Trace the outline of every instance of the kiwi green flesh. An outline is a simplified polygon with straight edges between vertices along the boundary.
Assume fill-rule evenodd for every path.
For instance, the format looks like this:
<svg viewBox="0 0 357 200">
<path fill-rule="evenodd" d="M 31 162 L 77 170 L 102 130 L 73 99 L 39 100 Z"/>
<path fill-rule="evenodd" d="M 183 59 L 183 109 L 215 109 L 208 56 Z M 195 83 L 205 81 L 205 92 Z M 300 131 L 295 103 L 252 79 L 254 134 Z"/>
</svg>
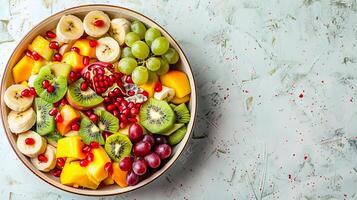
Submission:
<svg viewBox="0 0 357 200">
<path fill-rule="evenodd" d="M 177 130 L 184 126 L 184 124 L 177 124 L 179 123 L 175 124 L 168 130 L 164 132 L 160 133 L 157 134 L 168 136 L 175 132 Z"/>
<path fill-rule="evenodd" d="M 179 143 L 184 137 L 187 131 L 187 126 L 183 126 L 168 137 L 168 143 L 171 145 L 175 145 Z"/>
<path fill-rule="evenodd" d="M 108 137 L 105 143 L 105 149 L 110 158 L 115 161 L 118 162 L 123 158 L 131 154 L 132 146 L 132 144 L 130 140 L 126 135 L 118 133 L 117 133 Z"/>
<path fill-rule="evenodd" d="M 63 76 L 67 78 L 69 75 L 71 71 L 71 67 L 72 68 L 69 64 L 63 63 L 51 63 L 50 65 L 49 63 L 49 68 L 50 66 L 51 70 L 55 76 Z"/>
<path fill-rule="evenodd" d="M 97 142 L 102 145 L 106 144 L 105 143 L 104 139 L 99 129 L 89 118 L 85 117 L 83 117 L 81 121 L 80 126 L 79 135 L 84 143 L 88 145 L 89 144 L 93 141 Z"/>
<path fill-rule="evenodd" d="M 55 121 L 54 117 L 49 115 L 49 111 L 53 108 L 53 104 L 49 103 L 44 100 L 40 98 L 36 98 L 35 100 L 36 116 L 36 132 L 41 135 L 43 136 L 48 134 L 54 131 L 55 129 Z"/>
<path fill-rule="evenodd" d="M 174 108 L 173 108 L 176 115 L 176 122 L 179 123 L 188 123 L 190 120 L 190 114 L 188 109 L 185 103 L 183 103 L 179 105 Z"/>
<path fill-rule="evenodd" d="M 176 119 L 174 111 L 172 109 L 166 101 L 157 100 L 152 98 L 150 98 L 147 102 L 142 105 L 139 115 L 140 123 L 143 126 L 150 132 L 156 134 L 164 133 L 172 128 L 174 124 Z"/>
<path fill-rule="evenodd" d="M 117 118 L 113 115 L 107 111 L 103 110 L 96 109 L 95 112 L 99 117 L 99 120 L 98 125 L 99 129 L 103 131 L 107 131 L 113 133 L 117 132 L 119 128 L 119 119 Z"/>
<path fill-rule="evenodd" d="M 82 79 L 80 79 L 78 80 L 70 85 L 69 84 L 68 91 L 68 95 L 70 95 L 71 99 L 79 106 L 81 107 L 88 108 L 96 106 L 103 102 L 104 99 L 100 96 L 95 93 L 91 88 L 89 88 L 85 91 L 82 91 L 80 87 L 82 82 L 84 82 L 84 80 Z"/>
</svg>

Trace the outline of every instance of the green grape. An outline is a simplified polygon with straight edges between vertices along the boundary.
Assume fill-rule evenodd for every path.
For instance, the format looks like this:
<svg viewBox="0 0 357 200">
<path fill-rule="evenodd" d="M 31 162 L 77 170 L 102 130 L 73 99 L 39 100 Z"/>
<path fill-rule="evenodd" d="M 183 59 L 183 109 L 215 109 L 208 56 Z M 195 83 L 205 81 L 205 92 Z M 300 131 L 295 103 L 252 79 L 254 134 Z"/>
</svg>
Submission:
<svg viewBox="0 0 357 200">
<path fill-rule="evenodd" d="M 150 28 L 146 31 L 145 36 L 145 40 L 148 45 L 151 46 L 151 45 L 153 41 L 154 40 L 159 37 L 161 36 L 161 34 L 159 30 L 155 28 Z"/>
<path fill-rule="evenodd" d="M 148 57 L 148 56 L 150 52 L 150 50 L 146 43 L 142 41 L 137 41 L 133 44 L 132 45 L 131 50 L 133 55 L 137 58 L 143 60 Z"/>
<path fill-rule="evenodd" d="M 147 59 L 146 63 L 146 67 L 150 70 L 152 71 L 156 71 L 160 68 L 161 62 L 159 58 L 155 57 L 149 57 L 151 58 Z"/>
<path fill-rule="evenodd" d="M 123 58 L 119 61 L 118 66 L 119 71 L 127 75 L 130 75 L 137 66 L 137 62 L 134 58 L 128 57 L 124 57 L 126 58 Z"/>
<path fill-rule="evenodd" d="M 134 32 L 129 32 L 125 37 L 125 44 L 130 47 L 131 47 L 133 43 L 140 40 L 140 38 L 138 34 Z"/>
<path fill-rule="evenodd" d="M 160 59 L 161 63 L 160 68 L 155 72 L 160 76 L 166 74 L 169 70 L 169 66 L 168 62 L 164 59 Z"/>
<path fill-rule="evenodd" d="M 136 67 L 133 72 L 131 76 L 134 83 L 138 85 L 142 85 L 146 83 L 148 79 L 148 72 L 147 68 L 143 66 L 138 66 L 140 67 Z"/>
<path fill-rule="evenodd" d="M 174 64 L 178 62 L 179 58 L 179 56 L 177 52 L 174 48 L 169 48 L 165 54 L 161 56 L 170 64 Z"/>
<path fill-rule="evenodd" d="M 148 70 L 148 78 L 147 83 L 151 83 L 159 81 L 158 80 L 158 75 L 156 74 L 157 73 L 149 70 Z"/>
<path fill-rule="evenodd" d="M 131 51 L 131 47 L 124 47 L 122 51 L 121 58 L 128 57 L 134 57 Z"/>
<path fill-rule="evenodd" d="M 145 35 L 146 29 L 145 25 L 142 22 L 138 21 L 134 21 L 131 26 L 131 30 L 139 35 L 140 39 L 144 39 Z"/>
<path fill-rule="evenodd" d="M 156 38 L 152 43 L 151 46 L 151 51 L 156 55 L 163 55 L 168 50 L 169 46 L 169 41 L 164 37 L 160 37 Z"/>
</svg>

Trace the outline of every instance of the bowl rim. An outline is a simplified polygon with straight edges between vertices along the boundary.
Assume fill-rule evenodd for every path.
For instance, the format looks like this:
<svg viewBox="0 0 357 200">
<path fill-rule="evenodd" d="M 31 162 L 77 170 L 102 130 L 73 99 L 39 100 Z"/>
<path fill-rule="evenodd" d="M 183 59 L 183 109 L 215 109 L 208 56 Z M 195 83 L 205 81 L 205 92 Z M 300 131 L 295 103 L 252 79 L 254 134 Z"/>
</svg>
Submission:
<svg viewBox="0 0 357 200">
<path fill-rule="evenodd" d="M 3 74 L 1 82 L 1 95 L 2 99 L 0 102 L 1 109 L 0 110 L 3 129 L 7 139 L 16 155 L 22 163 L 28 169 L 39 178 L 43 181 L 52 186 L 63 191 L 74 194 L 78 195 L 87 196 L 109 196 L 118 195 L 134 191 L 147 185 L 151 183 L 160 177 L 172 167 L 176 162 L 187 146 L 192 136 L 195 125 L 197 114 L 197 88 L 195 78 L 193 74 L 191 65 L 188 60 L 186 55 L 179 44 L 177 42 L 174 37 L 172 37 L 170 33 L 155 21 L 143 14 L 137 11 L 124 7 L 110 4 L 94 3 L 84 4 L 64 9 L 54 13 L 39 22 L 33 27 L 18 41 L 16 46 L 13 50 L 6 64 Z M 23 156 L 16 148 L 12 143 L 10 137 L 9 137 L 12 133 L 7 130 L 4 119 L 6 112 L 6 107 L 3 102 L 4 86 L 6 78 L 5 77 L 5 72 L 11 68 L 10 62 L 16 51 L 28 36 L 34 30 L 45 23 L 49 19 L 56 15 L 62 14 L 66 12 L 80 8 L 91 7 L 95 7 L 97 6 L 104 7 L 108 7 L 121 10 L 124 10 L 142 17 L 154 24 L 160 28 L 169 36 L 172 41 L 178 48 L 184 59 L 187 63 L 188 71 L 186 71 L 190 73 L 193 85 L 191 85 L 192 94 L 194 93 L 193 97 L 194 101 L 191 100 L 192 111 L 191 112 L 192 122 L 189 128 L 189 135 L 182 148 L 174 157 L 166 162 L 170 164 L 166 166 L 165 165 L 166 169 L 155 175 L 152 179 L 141 185 L 132 186 L 132 188 L 124 191 L 118 192 L 108 192 L 101 194 L 100 190 L 94 190 L 80 189 L 68 186 L 66 187 L 74 188 L 71 190 L 65 189 L 65 185 L 60 184 L 58 185 L 52 183 L 41 176 L 37 173 L 45 173 L 38 170 L 33 169 L 25 162 L 21 156 Z M 86 191 L 99 191 L 96 193 L 92 193 L 88 194 Z M 149 176 L 152 176 L 159 171 L 156 172 Z M 149 179 L 147 178 L 142 180 Z"/>
</svg>

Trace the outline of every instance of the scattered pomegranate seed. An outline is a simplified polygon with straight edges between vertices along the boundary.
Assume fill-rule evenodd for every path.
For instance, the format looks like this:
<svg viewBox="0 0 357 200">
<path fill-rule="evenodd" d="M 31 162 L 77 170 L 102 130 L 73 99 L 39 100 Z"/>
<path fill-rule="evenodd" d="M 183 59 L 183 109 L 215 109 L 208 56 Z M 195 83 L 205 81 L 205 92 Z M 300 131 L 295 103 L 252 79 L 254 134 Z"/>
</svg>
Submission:
<svg viewBox="0 0 357 200">
<path fill-rule="evenodd" d="M 108 97 L 104 97 L 104 102 L 106 103 L 108 103 L 112 100 Z"/>
<path fill-rule="evenodd" d="M 78 131 L 79 131 L 80 127 L 81 126 L 77 123 L 75 123 L 71 125 L 71 130 Z"/>
<path fill-rule="evenodd" d="M 83 63 L 85 66 L 89 64 L 90 62 L 90 58 L 88 56 L 84 56 L 83 59 Z"/>
<path fill-rule="evenodd" d="M 86 154 L 90 152 L 91 151 L 91 147 L 88 145 L 86 145 L 86 146 L 82 148 L 82 152 Z"/>
<path fill-rule="evenodd" d="M 127 124 L 123 122 L 122 123 L 121 121 L 119 125 L 121 129 L 126 127 Z"/>
<path fill-rule="evenodd" d="M 58 167 L 62 168 L 65 164 L 65 159 L 61 157 L 59 158 L 57 158 L 57 163 L 56 163 Z"/>
<path fill-rule="evenodd" d="M 38 156 L 38 160 L 41 162 L 47 162 L 48 160 L 48 158 L 43 154 L 39 154 Z"/>
<path fill-rule="evenodd" d="M 37 95 L 37 93 L 34 87 L 31 87 L 29 88 L 30 92 L 31 95 L 36 97 Z"/>
<path fill-rule="evenodd" d="M 131 84 L 133 83 L 132 79 L 130 75 L 127 76 L 125 81 L 128 83 L 132 83 Z"/>
<path fill-rule="evenodd" d="M 32 58 L 37 61 L 38 60 L 40 59 L 40 55 L 35 51 L 33 51 L 32 54 Z"/>
<path fill-rule="evenodd" d="M 162 90 L 162 84 L 160 82 L 156 82 L 154 87 L 154 91 L 157 92 L 161 92 Z"/>
<path fill-rule="evenodd" d="M 91 114 L 89 117 L 90 120 L 95 123 L 98 121 L 98 116 L 95 114 Z"/>
<path fill-rule="evenodd" d="M 135 95 L 135 92 L 131 90 L 129 92 L 128 90 L 128 95 L 131 96 Z"/>
<path fill-rule="evenodd" d="M 109 176 L 110 175 L 113 173 L 113 169 L 112 164 L 111 162 L 107 162 L 104 166 L 104 170 L 108 172 Z"/>
<path fill-rule="evenodd" d="M 26 50 L 25 55 L 32 58 L 32 52 L 28 50 Z"/>
<path fill-rule="evenodd" d="M 60 105 L 60 101 L 56 102 L 52 105 L 54 105 L 54 107 L 58 107 Z"/>
<path fill-rule="evenodd" d="M 46 36 L 49 38 L 53 38 L 51 39 L 56 38 L 56 34 L 55 33 L 51 31 L 47 31 L 46 34 Z"/>
<path fill-rule="evenodd" d="M 116 80 L 116 79 L 115 75 L 110 75 L 109 78 L 110 81 L 115 82 Z"/>
<path fill-rule="evenodd" d="M 48 80 L 44 80 L 42 83 L 42 87 L 45 89 L 46 89 L 50 86 L 50 82 Z"/>
<path fill-rule="evenodd" d="M 128 118 L 128 121 L 132 123 L 136 123 L 137 121 L 138 120 L 134 117 L 130 117 L 132 118 Z"/>
<path fill-rule="evenodd" d="M 107 139 L 111 134 L 112 136 L 112 133 L 105 131 L 103 131 L 102 135 L 106 141 Z"/>
<path fill-rule="evenodd" d="M 89 164 L 88 160 L 84 159 L 85 160 L 81 160 L 80 163 L 79 163 L 81 167 L 85 167 Z"/>
<path fill-rule="evenodd" d="M 63 118 L 61 114 L 59 113 L 58 113 L 55 118 L 55 120 L 58 124 L 59 123 L 63 122 Z"/>
<path fill-rule="evenodd" d="M 49 85 L 46 89 L 48 93 L 53 93 L 55 89 L 53 85 Z"/>
<path fill-rule="evenodd" d="M 58 53 L 55 53 L 52 58 L 53 61 L 58 61 L 59 63 L 62 59 L 62 55 Z"/>
<path fill-rule="evenodd" d="M 30 90 L 28 89 L 24 89 L 23 91 L 22 89 L 21 96 L 26 97 L 32 96 L 30 94 Z"/>
<path fill-rule="evenodd" d="M 55 169 L 54 173 L 52 174 L 56 177 L 60 177 L 62 170 L 60 169 Z"/>
<path fill-rule="evenodd" d="M 102 27 L 104 25 L 104 21 L 102 20 L 96 20 L 95 22 L 94 20 L 94 25 L 98 27 Z"/>
<path fill-rule="evenodd" d="M 131 114 L 133 115 L 137 115 L 139 113 L 139 109 L 135 108 L 132 108 L 130 111 Z"/>
<path fill-rule="evenodd" d="M 66 99 L 64 97 L 61 101 L 60 105 L 63 106 L 64 106 L 68 103 Z"/>
<path fill-rule="evenodd" d="M 115 105 L 113 104 L 109 104 L 107 107 L 108 112 L 109 111 L 113 111 L 115 109 Z"/>
<path fill-rule="evenodd" d="M 56 108 L 52 108 L 49 112 L 50 117 L 51 116 L 54 116 L 58 114 L 58 109 Z"/>
<path fill-rule="evenodd" d="M 88 86 L 86 82 L 82 82 L 81 85 L 81 89 L 82 91 L 86 91 L 88 88 Z"/>
<path fill-rule="evenodd" d="M 35 140 L 32 138 L 30 137 L 25 139 L 25 144 L 28 145 L 34 145 L 35 144 Z"/>
<path fill-rule="evenodd" d="M 85 112 L 88 117 L 93 114 L 93 111 L 92 110 L 89 110 L 85 111 Z"/>
<path fill-rule="evenodd" d="M 128 104 L 128 108 L 132 108 L 136 105 L 132 102 L 129 102 Z"/>
<path fill-rule="evenodd" d="M 130 111 L 129 109 L 124 109 L 126 110 L 123 110 L 122 114 L 127 115 L 131 112 Z"/>
<path fill-rule="evenodd" d="M 96 148 L 100 148 L 98 147 L 100 146 L 98 142 L 94 141 L 93 140 L 90 144 L 90 147 L 94 149 Z"/>
<path fill-rule="evenodd" d="M 149 97 L 149 93 L 147 91 L 143 91 L 143 93 L 142 94 L 148 98 Z"/>
<path fill-rule="evenodd" d="M 90 47 L 96 47 L 97 45 L 97 41 L 95 40 L 90 40 L 89 43 Z"/>
<path fill-rule="evenodd" d="M 94 154 L 90 152 L 87 154 L 87 155 L 86 159 L 90 162 L 92 162 L 94 159 Z"/>
<path fill-rule="evenodd" d="M 72 71 L 71 71 L 69 75 L 70 80 L 73 82 L 77 80 L 77 76 L 76 72 Z"/>
<path fill-rule="evenodd" d="M 72 46 L 71 51 L 73 51 L 79 54 L 80 53 L 80 49 L 77 47 L 73 47 Z"/>
<path fill-rule="evenodd" d="M 55 41 L 51 41 L 49 44 L 50 49 L 55 49 L 55 50 L 59 49 L 59 43 Z"/>
</svg>

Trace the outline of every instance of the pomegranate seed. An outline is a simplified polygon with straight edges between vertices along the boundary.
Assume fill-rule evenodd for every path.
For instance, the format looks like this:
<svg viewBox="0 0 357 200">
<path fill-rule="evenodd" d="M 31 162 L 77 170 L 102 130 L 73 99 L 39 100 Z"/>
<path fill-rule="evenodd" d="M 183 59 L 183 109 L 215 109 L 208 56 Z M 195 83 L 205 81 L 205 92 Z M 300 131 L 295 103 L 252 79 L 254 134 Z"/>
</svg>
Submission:
<svg viewBox="0 0 357 200">
<path fill-rule="evenodd" d="M 73 51 L 79 54 L 80 53 L 80 49 L 77 47 L 73 47 L 72 46 L 71 51 Z"/>
<path fill-rule="evenodd" d="M 88 56 L 84 56 L 83 59 L 83 63 L 84 65 L 88 65 L 90 62 L 90 58 Z"/>
<path fill-rule="evenodd" d="M 58 42 L 54 41 L 51 41 L 49 44 L 49 48 L 51 49 L 55 49 L 55 50 L 59 49 L 59 45 Z"/>
<path fill-rule="evenodd" d="M 71 130 L 78 131 L 79 131 L 80 127 L 81 126 L 77 123 L 75 123 L 71 125 Z"/>
<path fill-rule="evenodd" d="M 58 53 L 55 53 L 52 58 L 53 61 L 58 61 L 59 63 L 62 59 L 62 55 Z"/>
<path fill-rule="evenodd" d="M 114 102 L 114 104 L 118 109 L 120 107 L 120 103 L 118 102 Z"/>
<path fill-rule="evenodd" d="M 114 110 L 113 113 L 113 114 L 115 117 L 119 117 L 120 115 L 119 111 L 118 110 Z"/>
<path fill-rule="evenodd" d="M 42 87 L 45 89 L 46 89 L 50 86 L 50 82 L 48 80 L 44 80 L 42 83 Z"/>
<path fill-rule="evenodd" d="M 25 144 L 28 145 L 34 145 L 35 144 L 35 140 L 32 138 L 30 137 L 25 139 Z"/>
<path fill-rule="evenodd" d="M 54 116 L 58 114 L 58 109 L 56 108 L 52 108 L 49 112 L 50 117 L 51 116 Z"/>
<path fill-rule="evenodd" d="M 58 113 L 55 118 L 55 120 L 58 124 L 59 123 L 63 122 L 63 118 L 61 114 L 59 113 Z"/>
<path fill-rule="evenodd" d="M 104 130 L 102 134 L 105 140 L 107 140 L 107 139 L 111 134 L 112 136 L 112 133 L 105 131 Z"/>
<path fill-rule="evenodd" d="M 110 175 L 113 173 L 113 169 L 112 164 L 111 162 L 107 162 L 104 166 L 104 170 L 108 172 L 109 176 Z"/>
<path fill-rule="evenodd" d="M 30 95 L 30 90 L 28 89 L 24 89 L 23 91 L 22 89 L 21 96 L 25 97 L 29 97 Z"/>
<path fill-rule="evenodd" d="M 90 147 L 94 149 L 96 148 L 100 148 L 98 147 L 100 146 L 98 142 L 94 141 L 93 140 L 90 144 Z"/>
<path fill-rule="evenodd" d="M 117 100 L 115 101 L 120 102 L 124 100 L 122 97 L 119 97 L 115 99 Z"/>
<path fill-rule="evenodd" d="M 44 154 L 40 154 L 39 156 L 38 154 L 38 160 L 41 162 L 47 162 L 48 160 L 48 159 Z"/>
<path fill-rule="evenodd" d="M 51 86 L 48 86 L 46 90 L 47 90 L 48 93 L 53 93 L 55 89 L 53 85 L 49 85 Z"/>
<path fill-rule="evenodd" d="M 60 169 L 56 169 L 53 174 L 55 177 L 60 177 L 62 170 Z"/>
<path fill-rule="evenodd" d="M 128 108 L 132 108 L 136 105 L 132 102 L 129 102 L 128 104 Z"/>
<path fill-rule="evenodd" d="M 111 101 L 110 97 L 104 97 L 104 101 L 105 103 L 109 103 Z"/>
<path fill-rule="evenodd" d="M 121 114 L 120 117 L 120 121 L 125 122 L 127 121 L 126 116 L 127 115 Z"/>
<path fill-rule="evenodd" d="M 75 74 L 75 75 L 77 79 L 81 78 L 81 74 L 82 73 L 78 72 L 76 73 Z"/>
<path fill-rule="evenodd" d="M 125 80 L 127 83 L 131 83 L 132 84 L 133 83 L 132 79 L 130 75 L 128 75 Z"/>
<path fill-rule="evenodd" d="M 137 119 L 132 117 L 127 119 L 129 120 L 128 121 L 132 123 L 136 123 L 137 121 Z"/>
<path fill-rule="evenodd" d="M 25 55 L 32 58 L 32 52 L 28 50 L 26 50 Z"/>
<path fill-rule="evenodd" d="M 90 40 L 89 43 L 90 47 L 96 47 L 97 45 L 97 41 L 95 40 Z"/>
<path fill-rule="evenodd" d="M 142 94 L 148 98 L 149 97 L 149 93 L 147 91 L 143 91 L 143 93 Z"/>
<path fill-rule="evenodd" d="M 98 121 L 98 116 L 95 114 L 91 114 L 89 117 L 90 120 L 95 123 Z"/>
<path fill-rule="evenodd" d="M 131 96 L 135 95 L 135 92 L 131 90 L 129 92 L 128 90 L 128 95 Z"/>
<path fill-rule="evenodd" d="M 154 87 L 154 91 L 157 92 L 161 92 L 162 90 L 162 84 L 160 82 L 156 82 Z"/>
<path fill-rule="evenodd" d="M 123 122 L 120 122 L 119 126 L 121 129 L 125 128 L 127 124 Z"/>
<path fill-rule="evenodd" d="M 86 159 L 90 162 L 92 162 L 94 159 L 94 154 L 90 152 L 87 154 L 87 158 Z"/>
<path fill-rule="evenodd" d="M 65 165 L 65 159 L 61 157 L 59 158 L 57 158 L 57 166 L 61 168 Z"/>
<path fill-rule="evenodd" d="M 126 106 L 121 105 L 117 108 L 119 108 L 119 112 L 120 110 L 121 112 L 126 109 Z"/>
<path fill-rule="evenodd" d="M 37 95 L 37 93 L 34 87 L 31 87 L 29 88 L 30 92 L 31 95 L 36 97 Z"/>
<path fill-rule="evenodd" d="M 135 106 L 137 109 L 141 109 L 140 108 L 142 104 L 140 103 L 136 103 Z"/>
<path fill-rule="evenodd" d="M 100 75 L 104 75 L 105 71 L 101 68 L 98 68 L 98 74 Z M 103 76 L 103 78 L 104 78 L 104 77 Z"/>
<path fill-rule="evenodd" d="M 122 114 L 127 115 L 131 112 L 130 111 L 129 109 L 124 109 L 126 110 L 123 110 Z"/>
<path fill-rule="evenodd" d="M 115 105 L 113 104 L 109 104 L 107 107 L 108 112 L 109 111 L 113 111 L 115 109 Z"/>
<path fill-rule="evenodd" d="M 40 56 L 37 52 L 33 51 L 32 54 L 33 59 L 37 61 L 38 60 L 40 59 Z"/>
<path fill-rule="evenodd" d="M 92 79 L 96 82 L 100 81 L 98 80 L 100 79 L 96 76 Z"/>
<path fill-rule="evenodd" d="M 138 109 L 134 107 L 134 108 L 131 109 L 130 112 L 132 115 L 137 115 L 139 113 L 139 109 Z"/>
<path fill-rule="evenodd" d="M 115 82 L 116 80 L 115 76 L 114 75 L 110 75 L 109 78 L 110 81 Z"/>
<path fill-rule="evenodd" d="M 64 106 L 68 103 L 66 99 L 64 97 L 61 101 L 60 105 L 63 106 Z"/>
<path fill-rule="evenodd" d="M 104 21 L 102 20 L 96 20 L 95 22 L 94 20 L 94 25 L 98 27 L 102 27 L 104 25 Z"/>
<path fill-rule="evenodd" d="M 86 91 L 88 88 L 88 86 L 86 82 L 82 82 L 81 85 L 81 89 L 82 91 Z"/>
<path fill-rule="evenodd" d="M 125 101 L 121 101 L 121 105 L 123 106 L 127 106 L 128 104 L 128 102 L 124 100 Z"/>
<path fill-rule="evenodd" d="M 56 38 L 56 34 L 55 33 L 51 31 L 47 31 L 46 34 L 46 36 L 49 38 L 53 38 L 51 39 Z"/>
<path fill-rule="evenodd" d="M 60 105 L 60 101 L 54 103 L 54 107 L 58 107 Z"/>
<path fill-rule="evenodd" d="M 82 152 L 86 154 L 90 152 L 91 151 L 91 147 L 86 145 L 87 146 L 85 146 L 82 148 Z"/>
<path fill-rule="evenodd" d="M 80 163 L 79 163 L 81 167 L 85 167 L 89 164 L 88 160 L 84 159 L 85 160 L 81 160 Z"/>
</svg>

